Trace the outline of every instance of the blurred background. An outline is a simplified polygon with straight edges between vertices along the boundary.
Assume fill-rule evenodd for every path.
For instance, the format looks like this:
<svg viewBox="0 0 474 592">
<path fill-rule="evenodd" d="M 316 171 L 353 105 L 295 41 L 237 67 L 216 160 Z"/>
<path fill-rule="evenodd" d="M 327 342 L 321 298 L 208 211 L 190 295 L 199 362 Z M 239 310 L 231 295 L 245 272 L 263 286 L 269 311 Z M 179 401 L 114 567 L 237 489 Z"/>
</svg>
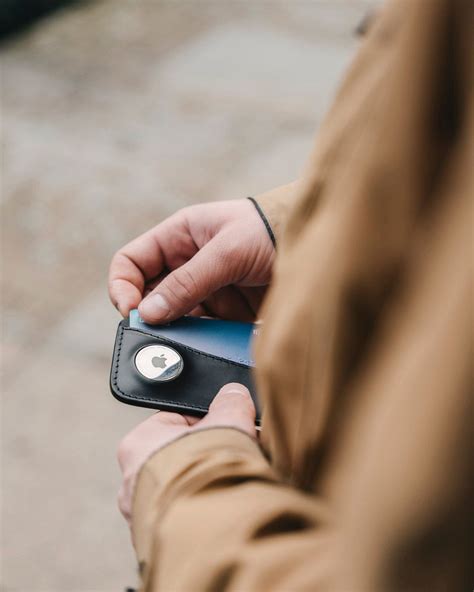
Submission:
<svg viewBox="0 0 474 592">
<path fill-rule="evenodd" d="M 2 549 L 1 590 L 8 591 L 117 591 L 136 583 L 136 571 L 127 528 L 115 507 L 119 478 L 115 457 L 117 442 L 150 412 L 119 404 L 109 394 L 108 373 L 118 314 L 107 300 L 106 282 L 108 262 L 116 249 L 178 209 L 192 203 L 253 195 L 294 179 L 302 169 L 319 124 L 343 72 L 359 41 L 354 32 L 373 2 L 353 0 L 303 1 L 111 0 L 67 3 L 13 0 L 1 2 L 1 94 L 2 160 L 1 169 L 2 361 L 2 482 Z"/>
</svg>

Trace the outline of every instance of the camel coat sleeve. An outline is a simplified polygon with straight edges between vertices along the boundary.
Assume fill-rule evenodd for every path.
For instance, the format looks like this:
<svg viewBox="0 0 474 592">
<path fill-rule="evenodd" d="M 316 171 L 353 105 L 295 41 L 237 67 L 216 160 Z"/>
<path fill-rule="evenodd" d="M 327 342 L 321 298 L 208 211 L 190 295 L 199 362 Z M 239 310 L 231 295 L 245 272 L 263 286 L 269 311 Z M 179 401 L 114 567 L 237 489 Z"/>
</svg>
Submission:
<svg viewBox="0 0 474 592">
<path fill-rule="evenodd" d="M 134 542 L 142 573 L 143 589 L 148 592 L 230 591 L 241 592 L 288 591 L 472 590 L 472 556 L 466 527 L 473 522 L 467 476 L 472 476 L 471 442 L 472 392 L 472 138 L 474 115 L 472 95 L 472 3 L 461 0 L 394 0 L 383 9 L 364 42 L 320 130 L 303 188 L 284 190 L 257 199 L 273 226 L 279 245 L 271 288 L 264 304 L 262 332 L 257 343 L 257 385 L 263 408 L 261 447 L 246 435 L 233 429 L 212 429 L 183 437 L 153 455 L 139 474 L 132 514 Z"/>
<path fill-rule="evenodd" d="M 174 442 L 156 453 L 141 470 L 134 498 L 132 533 L 144 590 L 185 592 L 193 590 L 213 590 L 246 591 L 312 589 L 316 580 L 323 579 L 323 575 L 307 568 L 314 556 L 324 557 L 328 547 L 324 532 L 326 513 L 323 503 L 315 497 L 306 495 L 281 483 L 255 441 L 241 431 L 228 428 L 215 428 L 193 433 Z"/>
</svg>

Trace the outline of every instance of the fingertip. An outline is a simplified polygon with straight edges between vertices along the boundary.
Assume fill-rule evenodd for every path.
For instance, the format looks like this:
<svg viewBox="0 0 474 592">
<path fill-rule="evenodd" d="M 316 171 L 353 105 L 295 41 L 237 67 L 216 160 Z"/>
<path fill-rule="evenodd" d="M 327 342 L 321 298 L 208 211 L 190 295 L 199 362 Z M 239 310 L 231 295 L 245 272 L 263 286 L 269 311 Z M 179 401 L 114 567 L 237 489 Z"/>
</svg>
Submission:
<svg viewBox="0 0 474 592">
<path fill-rule="evenodd" d="M 142 300 L 142 301 L 138 306 L 140 317 L 146 322 L 153 324 L 165 321 L 171 318 L 171 314 L 170 307 L 166 299 L 161 294 L 153 293 Z"/>
<path fill-rule="evenodd" d="M 117 301 L 115 305 L 117 309 L 124 318 L 128 318 L 130 311 L 136 308 L 139 304 L 140 300 L 136 298 L 126 297 Z"/>
<path fill-rule="evenodd" d="M 255 426 L 256 410 L 248 389 L 244 385 L 237 383 L 230 383 L 223 386 L 215 397 L 210 406 L 208 413 L 199 425 L 203 427 L 207 426 L 218 427 L 232 427 L 245 432 L 255 439 L 256 435 L 256 430 Z"/>
<path fill-rule="evenodd" d="M 250 393 L 248 388 L 244 385 L 236 382 L 231 382 L 233 383 L 228 383 L 223 386 L 219 391 L 216 396 L 219 395 L 223 395 L 235 393 L 249 396 L 250 398 Z"/>
<path fill-rule="evenodd" d="M 211 404 L 209 410 L 215 411 L 216 409 L 220 409 L 233 407 L 237 407 L 243 411 L 254 419 L 256 415 L 256 409 L 248 388 L 239 383 L 228 383 L 222 387 L 216 395 Z"/>
<path fill-rule="evenodd" d="M 142 295 L 138 287 L 125 280 L 119 279 L 115 279 L 110 285 L 109 290 L 109 294 L 111 302 L 124 318 L 128 317 L 130 310 L 136 308 L 142 299 Z"/>
<path fill-rule="evenodd" d="M 117 302 L 115 304 L 115 308 L 116 308 L 123 318 L 127 318 L 131 309 L 131 308 L 124 304 Z"/>
</svg>

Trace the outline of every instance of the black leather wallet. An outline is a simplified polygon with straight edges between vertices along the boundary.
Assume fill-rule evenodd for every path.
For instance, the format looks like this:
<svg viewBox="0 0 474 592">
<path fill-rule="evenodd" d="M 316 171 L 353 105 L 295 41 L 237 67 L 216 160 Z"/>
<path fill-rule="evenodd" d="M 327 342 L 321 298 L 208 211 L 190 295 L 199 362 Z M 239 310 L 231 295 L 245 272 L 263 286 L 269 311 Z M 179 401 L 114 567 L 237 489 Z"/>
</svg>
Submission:
<svg viewBox="0 0 474 592">
<path fill-rule="evenodd" d="M 111 391 L 115 398 L 124 403 L 140 406 L 198 416 L 206 414 L 212 400 L 222 386 L 230 382 L 242 383 L 249 389 L 257 409 L 257 423 L 259 423 L 260 413 L 252 377 L 252 367 L 243 361 L 239 362 L 206 352 L 160 335 L 155 328 L 153 333 L 140 328 L 130 327 L 127 319 L 119 323 L 116 336 L 110 378 Z"/>
</svg>

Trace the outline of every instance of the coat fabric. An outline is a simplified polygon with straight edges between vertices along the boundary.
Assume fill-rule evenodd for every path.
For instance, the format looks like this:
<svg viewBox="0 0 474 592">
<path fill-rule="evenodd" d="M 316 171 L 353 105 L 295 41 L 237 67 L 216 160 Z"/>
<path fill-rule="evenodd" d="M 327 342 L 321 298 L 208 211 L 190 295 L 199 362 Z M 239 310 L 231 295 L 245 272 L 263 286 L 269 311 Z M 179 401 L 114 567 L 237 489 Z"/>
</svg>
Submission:
<svg viewBox="0 0 474 592">
<path fill-rule="evenodd" d="M 470 430 L 472 415 L 472 178 L 473 87 L 472 2 L 457 0 L 398 0 L 385 6 L 372 24 L 324 122 L 302 180 L 256 198 L 276 233 L 278 251 L 271 286 L 262 311 L 264 326 L 256 346 L 258 391 L 264 407 L 261 443 L 234 429 L 216 428 L 183 437 L 154 454 L 140 472 L 133 505 L 132 532 L 145 591 L 282 591 L 468 590 L 474 585 L 470 543 L 472 524 L 469 484 L 472 474 Z"/>
</svg>

